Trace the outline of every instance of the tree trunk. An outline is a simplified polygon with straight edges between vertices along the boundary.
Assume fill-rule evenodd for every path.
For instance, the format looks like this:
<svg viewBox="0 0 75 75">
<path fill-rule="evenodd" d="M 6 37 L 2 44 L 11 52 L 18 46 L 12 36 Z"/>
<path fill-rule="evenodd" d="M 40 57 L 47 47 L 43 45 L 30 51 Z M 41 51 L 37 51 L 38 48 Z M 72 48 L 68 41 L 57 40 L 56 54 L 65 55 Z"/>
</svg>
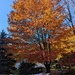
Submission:
<svg viewBox="0 0 75 75">
<path fill-rule="evenodd" d="M 48 61 L 47 60 L 45 64 L 46 70 L 47 71 L 45 72 L 50 73 L 50 62 Z"/>
</svg>

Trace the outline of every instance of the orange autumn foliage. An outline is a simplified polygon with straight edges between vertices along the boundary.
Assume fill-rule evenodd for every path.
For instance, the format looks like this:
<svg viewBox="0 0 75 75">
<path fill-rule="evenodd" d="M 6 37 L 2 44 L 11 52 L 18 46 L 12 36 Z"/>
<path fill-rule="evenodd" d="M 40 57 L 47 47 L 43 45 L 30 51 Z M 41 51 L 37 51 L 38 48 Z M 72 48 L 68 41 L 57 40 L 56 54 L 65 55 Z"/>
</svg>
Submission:
<svg viewBox="0 0 75 75">
<path fill-rule="evenodd" d="M 14 1 L 14 3 L 12 7 L 13 9 L 10 13 L 8 17 L 9 24 L 10 24 L 8 28 L 8 30 L 11 34 L 12 38 L 12 40 L 10 40 L 10 41 L 12 45 L 10 46 L 11 50 L 14 54 L 14 57 L 19 58 L 16 60 L 21 60 L 25 58 L 27 58 L 29 61 L 34 62 L 32 61 L 36 62 L 35 61 L 43 62 L 47 60 L 51 60 L 56 58 L 58 54 L 62 53 L 64 51 L 62 47 L 61 48 L 62 44 L 62 39 L 65 39 L 66 36 L 66 38 L 72 35 L 70 35 L 70 30 L 67 29 L 66 25 L 63 24 L 63 23 L 65 16 L 62 12 L 63 10 L 63 8 L 60 3 L 60 0 L 16 0 L 18 1 Z M 48 49 L 49 48 L 44 49 L 42 48 L 41 50 L 40 46 L 40 42 L 44 43 L 42 42 L 50 43 L 52 48 Z M 36 42 L 32 42 L 36 40 L 34 36 L 36 36 L 37 33 L 40 39 L 41 40 Z M 26 45 L 27 43 L 27 47 Z M 56 55 L 53 55 L 54 54 Z"/>
</svg>

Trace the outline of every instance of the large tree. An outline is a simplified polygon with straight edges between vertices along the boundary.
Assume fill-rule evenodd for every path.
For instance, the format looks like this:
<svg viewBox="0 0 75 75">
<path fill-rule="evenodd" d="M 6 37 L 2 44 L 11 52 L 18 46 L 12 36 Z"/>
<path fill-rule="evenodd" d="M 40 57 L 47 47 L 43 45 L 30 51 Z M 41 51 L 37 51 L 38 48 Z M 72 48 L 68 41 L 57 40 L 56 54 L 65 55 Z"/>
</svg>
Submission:
<svg viewBox="0 0 75 75">
<path fill-rule="evenodd" d="M 35 61 L 44 62 L 42 63 L 49 61 L 49 63 L 52 58 L 55 59 L 58 54 L 64 51 L 65 46 L 63 45 L 65 41 L 62 40 L 66 39 L 71 36 L 70 33 L 70 28 L 67 28 L 67 24 L 64 23 L 65 14 L 63 14 L 63 9 L 62 5 L 64 5 L 60 3 L 60 0 L 16 0 L 18 1 L 14 1 L 14 3 L 12 7 L 13 9 L 8 16 L 9 26 L 8 30 L 9 30 L 12 36 L 12 40 L 10 40 L 11 42 L 10 48 L 13 50 L 14 55 L 18 57 L 19 56 L 21 57 L 18 59 L 26 58 L 30 60 L 28 61 Z M 37 39 L 37 43 L 36 41 Z M 51 54 L 52 53 L 54 54 Z"/>
</svg>

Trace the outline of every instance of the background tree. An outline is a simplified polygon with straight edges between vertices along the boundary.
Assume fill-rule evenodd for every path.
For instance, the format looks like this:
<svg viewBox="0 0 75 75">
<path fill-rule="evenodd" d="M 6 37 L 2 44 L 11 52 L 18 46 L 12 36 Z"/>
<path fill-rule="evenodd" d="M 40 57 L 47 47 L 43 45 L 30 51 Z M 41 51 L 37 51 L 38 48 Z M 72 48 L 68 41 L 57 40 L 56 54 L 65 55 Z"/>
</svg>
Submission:
<svg viewBox="0 0 75 75">
<path fill-rule="evenodd" d="M 59 60 L 61 65 L 64 66 L 69 67 L 69 70 L 70 72 L 75 65 L 74 62 L 75 64 L 75 52 L 70 52 L 68 53 L 64 53 L 62 54 L 62 58 L 59 59 L 61 60 Z"/>
<path fill-rule="evenodd" d="M 6 50 L 4 48 L 0 48 L 0 67 L 1 71 L 0 69 L 0 74 L 8 74 L 13 73 L 11 71 L 16 69 L 14 66 L 14 65 L 16 61 L 15 60 L 11 58 L 12 54 L 6 54 Z"/>
<path fill-rule="evenodd" d="M 19 75 L 27 75 L 31 74 L 30 71 L 34 68 L 35 64 L 33 63 L 27 63 L 23 61 L 22 61 L 19 68 Z M 33 70 L 33 72 L 34 72 L 34 71 Z M 32 72 L 32 74 L 33 74 L 33 73 Z"/>
<path fill-rule="evenodd" d="M 7 35 L 3 29 L 0 33 L 0 47 L 4 46 L 4 45 L 8 43 L 4 40 L 7 38 Z"/>
<path fill-rule="evenodd" d="M 67 23 L 70 28 L 71 26 L 74 33 L 75 35 L 75 1 L 73 0 L 63 0 L 64 4 L 63 7 L 65 8 L 64 11 L 64 12 L 68 13 L 66 15 L 65 22 L 67 22 Z"/>
<path fill-rule="evenodd" d="M 7 53 L 7 48 L 8 40 L 8 36 L 3 29 L 2 32 L 0 34 L 0 67 L 1 71 L 0 69 L 0 74 L 10 74 L 11 73 L 11 69 L 12 70 L 15 68 L 14 65 L 16 61 L 12 58 L 11 59 L 12 55 L 11 53 Z"/>
</svg>

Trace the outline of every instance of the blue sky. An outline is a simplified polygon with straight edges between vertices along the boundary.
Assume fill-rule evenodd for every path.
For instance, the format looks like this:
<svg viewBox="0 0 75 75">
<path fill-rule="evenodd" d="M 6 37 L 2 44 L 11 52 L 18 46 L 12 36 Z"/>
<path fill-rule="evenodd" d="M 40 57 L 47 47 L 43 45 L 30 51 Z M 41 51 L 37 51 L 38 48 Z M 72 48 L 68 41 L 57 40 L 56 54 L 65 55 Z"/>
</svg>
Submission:
<svg viewBox="0 0 75 75">
<path fill-rule="evenodd" d="M 6 31 L 4 32 L 8 32 L 7 29 L 8 25 L 8 21 L 7 23 L 8 19 L 7 14 L 9 14 L 12 9 L 10 5 L 12 5 L 13 4 L 13 0 L 0 0 L 0 33 L 2 29 Z"/>
</svg>

